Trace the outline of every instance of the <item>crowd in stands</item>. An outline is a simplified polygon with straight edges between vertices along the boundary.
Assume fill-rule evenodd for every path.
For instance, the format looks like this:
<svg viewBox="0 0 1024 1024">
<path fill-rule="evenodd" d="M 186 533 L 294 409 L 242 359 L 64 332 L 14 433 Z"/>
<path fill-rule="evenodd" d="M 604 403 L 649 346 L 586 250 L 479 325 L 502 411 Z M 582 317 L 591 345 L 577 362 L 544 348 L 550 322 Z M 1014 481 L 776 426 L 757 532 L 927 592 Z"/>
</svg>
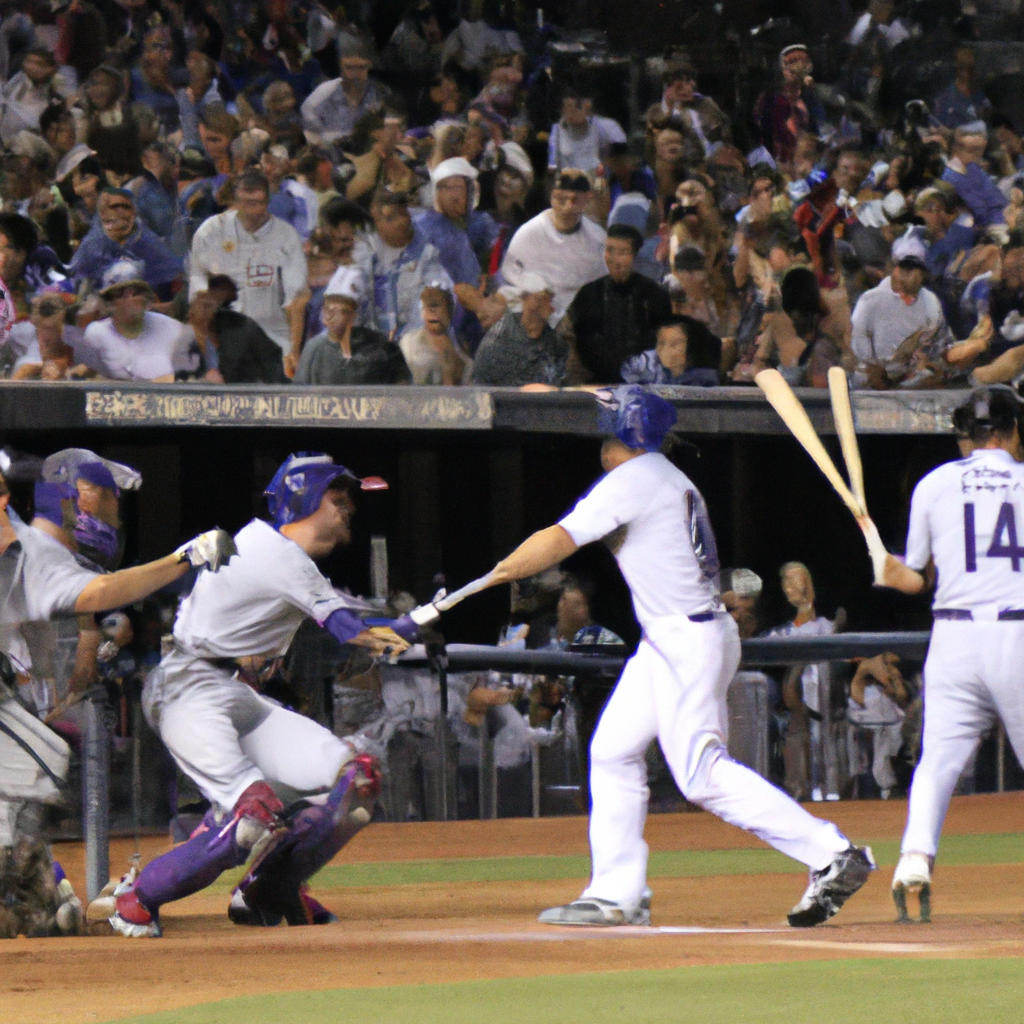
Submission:
<svg viewBox="0 0 1024 1024">
<path fill-rule="evenodd" d="M 515 8 L 477 0 L 412 0 L 405 12 L 369 0 L 348 10 L 333 0 L 271 0 L 247 5 L 191 0 L 13 0 L 0 7 L 0 257 L 12 326 L 1 367 L 12 378 L 315 385 L 408 384 L 556 387 L 629 383 L 708 386 L 749 383 L 761 368 L 776 367 L 795 385 L 822 387 L 832 365 L 846 368 L 853 386 L 874 389 L 930 388 L 1013 381 L 1024 372 L 1024 114 L 979 62 L 977 4 L 836 0 L 825 19 L 798 12 L 762 26 L 727 25 L 720 7 L 697 5 L 704 40 L 734 54 L 735 74 L 709 68 L 704 47 L 669 47 L 654 34 L 619 83 L 619 108 L 581 59 L 565 62 L 575 37 Z M 616 48 L 612 33 L 574 45 L 585 58 Z"/>
</svg>

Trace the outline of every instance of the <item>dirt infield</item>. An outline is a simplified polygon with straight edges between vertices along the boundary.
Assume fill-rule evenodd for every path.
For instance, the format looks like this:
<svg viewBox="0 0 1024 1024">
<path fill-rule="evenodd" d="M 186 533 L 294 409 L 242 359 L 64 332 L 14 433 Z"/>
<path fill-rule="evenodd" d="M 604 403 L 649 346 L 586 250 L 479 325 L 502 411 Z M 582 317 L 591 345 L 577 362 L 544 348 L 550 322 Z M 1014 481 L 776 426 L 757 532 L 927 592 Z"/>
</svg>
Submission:
<svg viewBox="0 0 1024 1024">
<path fill-rule="evenodd" d="M 203 893 L 164 909 L 165 938 L 153 941 L 111 938 L 16 940 L 0 944 L 0 1002 L 3 1019 L 26 1024 L 97 1022 L 236 996 L 326 988 L 530 976 L 574 972 L 889 955 L 939 957 L 1024 956 L 1024 863 L 940 867 L 936 874 L 935 925 L 894 926 L 888 871 L 881 870 L 833 923 L 808 932 L 786 929 L 784 915 L 803 889 L 800 876 L 767 874 L 657 879 L 653 929 L 551 929 L 535 924 L 537 910 L 579 894 L 576 881 L 442 883 L 315 891 L 342 920 L 336 927 L 254 930 L 235 928 L 226 920 L 224 891 Z M 586 820 L 572 818 L 371 826 L 334 863 L 586 853 Z M 651 850 L 721 850 L 761 846 L 756 840 L 704 814 L 653 816 L 647 825 Z M 947 834 L 1024 833 L 1024 794 L 955 799 L 947 823 Z M 895 840 L 903 829 L 904 802 L 831 804 L 823 809 L 851 836 L 864 841 Z M 65 844 L 55 851 L 79 892 L 84 891 L 82 848 Z M 110 855 L 115 869 L 126 862 L 132 844 L 116 840 Z M 167 848 L 165 840 L 144 841 L 147 859 Z"/>
</svg>

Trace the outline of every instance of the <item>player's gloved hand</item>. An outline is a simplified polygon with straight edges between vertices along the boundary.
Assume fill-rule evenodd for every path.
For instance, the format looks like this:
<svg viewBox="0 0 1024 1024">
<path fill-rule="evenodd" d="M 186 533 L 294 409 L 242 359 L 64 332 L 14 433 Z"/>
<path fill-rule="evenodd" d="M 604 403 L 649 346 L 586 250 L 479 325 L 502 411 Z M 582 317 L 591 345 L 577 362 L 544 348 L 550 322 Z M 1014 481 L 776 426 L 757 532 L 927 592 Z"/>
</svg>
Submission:
<svg viewBox="0 0 1024 1024">
<path fill-rule="evenodd" d="M 238 553 L 233 537 L 226 531 L 216 528 L 199 535 L 177 549 L 174 553 L 180 562 L 188 561 L 192 566 L 199 568 L 204 566 L 215 572 L 233 556 Z"/>
<path fill-rule="evenodd" d="M 857 521 L 865 536 L 869 554 L 871 558 L 875 585 L 884 586 L 885 568 L 889 555 L 883 543 L 876 525 L 869 516 L 859 517 Z"/>
<path fill-rule="evenodd" d="M 404 640 L 410 643 L 416 642 L 419 632 L 419 626 L 410 613 L 402 616 L 392 621 L 390 628 Z"/>
</svg>

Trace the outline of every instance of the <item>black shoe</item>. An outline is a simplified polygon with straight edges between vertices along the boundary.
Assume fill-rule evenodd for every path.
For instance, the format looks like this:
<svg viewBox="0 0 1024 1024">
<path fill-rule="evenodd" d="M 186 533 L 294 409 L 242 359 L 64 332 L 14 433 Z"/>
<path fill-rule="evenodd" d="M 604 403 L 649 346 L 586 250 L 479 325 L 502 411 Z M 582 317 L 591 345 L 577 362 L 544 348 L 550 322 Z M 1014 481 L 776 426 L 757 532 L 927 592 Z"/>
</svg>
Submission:
<svg viewBox="0 0 1024 1024">
<path fill-rule="evenodd" d="M 810 883 L 801 900 L 788 914 L 788 923 L 793 927 L 812 927 L 826 921 L 837 913 L 844 903 L 865 884 L 871 872 L 877 868 L 869 847 L 859 848 L 852 845 L 840 854 L 825 869 L 811 873 Z"/>
</svg>

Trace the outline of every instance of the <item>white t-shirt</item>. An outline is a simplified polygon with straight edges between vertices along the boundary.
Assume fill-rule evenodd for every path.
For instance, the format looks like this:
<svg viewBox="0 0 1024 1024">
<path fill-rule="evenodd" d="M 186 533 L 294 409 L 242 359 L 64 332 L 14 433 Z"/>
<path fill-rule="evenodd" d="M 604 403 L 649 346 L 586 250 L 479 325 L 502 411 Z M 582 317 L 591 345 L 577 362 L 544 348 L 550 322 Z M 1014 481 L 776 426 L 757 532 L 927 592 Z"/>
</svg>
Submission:
<svg viewBox="0 0 1024 1024">
<path fill-rule="evenodd" d="M 605 230 L 585 216 L 576 231 L 566 234 L 557 230 L 551 219 L 550 210 L 545 210 L 521 226 L 512 238 L 500 271 L 508 285 L 518 286 L 522 274 L 529 272 L 538 273 L 554 291 L 553 301 L 554 311 L 548 323 L 553 327 L 561 320 L 577 292 L 582 286 L 605 275 L 607 271 L 603 257 L 606 235 Z"/>
<path fill-rule="evenodd" d="M 239 553 L 215 573 L 201 572 L 191 593 L 182 603 L 172 632 L 179 646 L 198 657 L 240 657 L 248 655 L 280 656 L 286 652 L 303 620 L 311 616 L 321 625 L 335 610 L 349 606 L 300 546 L 260 519 L 251 521 L 234 537 Z"/>
<path fill-rule="evenodd" d="M 185 325 L 166 315 L 147 311 L 144 316 L 143 332 L 137 337 L 130 339 L 123 336 L 115 328 L 111 319 L 92 322 L 85 330 L 85 344 L 95 352 L 95 367 L 102 376 L 115 380 L 148 381 L 174 373 L 176 360 L 188 341 Z"/>
<path fill-rule="evenodd" d="M 992 603 L 1000 609 L 1024 609 L 1024 547 L 1019 546 L 1024 537 L 1024 467 L 1002 449 L 981 449 L 964 459 L 941 465 L 919 482 L 912 497 L 906 557 L 908 566 L 920 572 L 934 558 L 939 580 L 933 604 L 937 608 L 969 608 Z"/>
<path fill-rule="evenodd" d="M 690 615 L 719 609 L 718 564 L 715 542 L 702 496 L 691 481 L 660 453 L 647 453 L 623 463 L 601 478 L 559 523 L 579 546 L 604 538 L 608 543 L 630 588 L 638 621 L 645 627 L 651 620 L 664 616 Z"/>
<path fill-rule="evenodd" d="M 192 243 L 190 265 L 190 297 L 207 288 L 209 277 L 216 274 L 225 274 L 233 280 L 240 294 L 233 307 L 258 323 L 286 354 L 291 351 L 290 330 L 287 315 L 284 311 L 307 285 L 307 263 L 301 238 L 292 226 L 273 216 L 252 235 L 237 220 L 237 211 L 229 210 L 205 220 L 197 230 Z"/>
</svg>

